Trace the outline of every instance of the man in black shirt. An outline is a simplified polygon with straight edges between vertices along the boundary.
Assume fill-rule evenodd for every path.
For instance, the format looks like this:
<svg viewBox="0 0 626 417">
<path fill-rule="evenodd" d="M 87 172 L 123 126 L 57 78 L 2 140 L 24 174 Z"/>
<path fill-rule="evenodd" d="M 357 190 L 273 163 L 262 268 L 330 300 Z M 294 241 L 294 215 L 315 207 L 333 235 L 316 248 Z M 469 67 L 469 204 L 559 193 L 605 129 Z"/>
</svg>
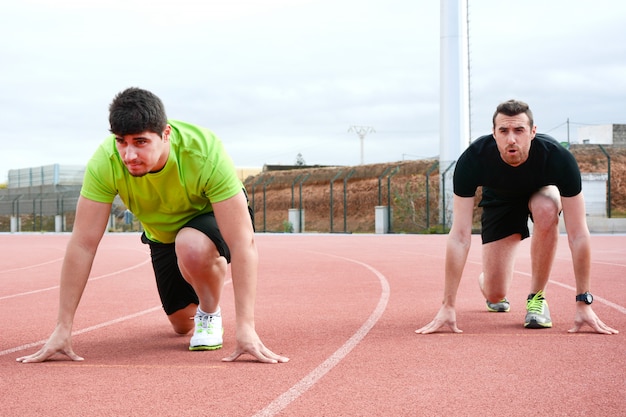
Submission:
<svg viewBox="0 0 626 417">
<path fill-rule="evenodd" d="M 461 155 L 455 168 L 454 177 L 453 223 L 447 241 L 445 271 L 445 287 L 442 305 L 434 319 L 415 333 L 433 333 L 446 324 L 456 333 L 462 332 L 457 326 L 455 308 L 456 296 L 470 246 L 475 191 L 482 185 L 482 242 L 483 272 L 479 277 L 480 287 L 486 299 L 487 309 L 494 312 L 508 312 L 511 305 L 506 297 L 514 271 L 515 252 L 522 240 L 530 236 L 528 225 L 529 215 L 533 222 L 533 233 L 531 243 L 531 287 L 526 306 L 525 328 L 548 328 L 552 326 L 545 290 L 557 248 L 559 215 L 563 212 L 576 280 L 576 311 L 573 328 L 568 331 L 577 333 L 585 322 L 598 333 L 613 334 L 619 332 L 600 321 L 591 306 L 593 299 L 590 293 L 590 236 L 588 230 L 579 168 L 573 155 L 550 136 L 536 133 L 532 112 L 525 102 L 510 100 L 498 106 L 493 117 L 493 133 L 475 140 Z"/>
</svg>

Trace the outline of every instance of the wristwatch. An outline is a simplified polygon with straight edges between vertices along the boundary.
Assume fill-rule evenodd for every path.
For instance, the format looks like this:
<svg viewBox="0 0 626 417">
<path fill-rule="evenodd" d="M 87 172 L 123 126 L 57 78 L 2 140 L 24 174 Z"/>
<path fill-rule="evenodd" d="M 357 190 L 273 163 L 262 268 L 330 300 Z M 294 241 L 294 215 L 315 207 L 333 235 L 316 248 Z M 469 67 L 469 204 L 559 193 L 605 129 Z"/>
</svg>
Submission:
<svg viewBox="0 0 626 417">
<path fill-rule="evenodd" d="M 593 300 L 593 297 L 591 293 L 587 292 L 584 293 L 576 295 L 576 302 L 583 302 L 588 305 L 592 304 Z"/>
</svg>

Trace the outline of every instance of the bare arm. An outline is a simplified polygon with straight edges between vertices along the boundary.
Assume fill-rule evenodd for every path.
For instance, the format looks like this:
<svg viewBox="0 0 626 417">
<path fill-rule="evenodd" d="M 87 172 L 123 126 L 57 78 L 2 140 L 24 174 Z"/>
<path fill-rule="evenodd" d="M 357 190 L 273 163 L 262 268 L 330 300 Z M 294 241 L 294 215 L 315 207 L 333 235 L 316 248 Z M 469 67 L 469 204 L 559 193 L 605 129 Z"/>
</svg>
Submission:
<svg viewBox="0 0 626 417">
<path fill-rule="evenodd" d="M 245 353 L 251 354 L 261 361 L 269 363 L 287 362 L 288 358 L 275 354 L 264 346 L 257 334 L 255 328 L 255 307 L 257 283 L 258 261 L 258 256 L 251 219 L 249 213 L 245 196 L 242 192 L 231 198 L 212 205 L 218 225 L 231 254 L 231 264 L 233 285 L 235 300 L 237 349 L 224 361 L 234 361 L 241 355 Z"/>
<path fill-rule="evenodd" d="M 474 204 L 474 198 L 459 197 L 454 195 L 453 224 L 448 237 L 446 248 L 445 273 L 445 284 L 443 304 L 451 307 L 455 307 L 456 297 L 462 274 L 467 258 L 471 243 L 471 234 Z"/>
<path fill-rule="evenodd" d="M 590 290 L 590 267 L 591 257 L 590 234 L 588 230 L 583 196 L 580 192 L 576 197 L 561 197 L 563 211 L 563 215 L 567 233 L 570 250 L 572 255 L 573 265 L 576 282 L 576 287 L 577 295 Z"/>
<path fill-rule="evenodd" d="M 563 215 L 571 253 L 576 284 L 576 294 L 580 294 L 585 292 L 590 291 L 590 276 L 591 254 L 590 235 L 586 221 L 586 214 L 583 195 L 580 193 L 573 197 L 562 197 Z M 593 310 L 591 306 L 581 302 L 576 302 L 576 310 L 575 323 L 573 328 L 568 331 L 573 332 L 577 332 L 586 323 L 599 333 L 610 334 L 618 333 L 618 331 L 608 326 L 599 319 Z"/>
<path fill-rule="evenodd" d="M 109 216 L 111 205 L 92 201 L 81 196 L 78 201 L 75 220 L 72 235 L 68 244 L 61 271 L 59 305 L 57 323 L 55 329 L 45 345 L 35 354 L 18 358 L 17 361 L 25 363 L 45 361 L 57 353 L 62 353 L 74 360 L 81 360 L 83 359 L 74 353 L 71 346 L 71 333 L 74 317 L 88 278 L 97 249 L 104 232 Z"/>
<path fill-rule="evenodd" d="M 456 296 L 471 243 L 471 233 L 474 203 L 474 197 L 461 197 L 454 195 L 453 222 L 447 241 L 446 248 L 445 271 L 445 280 L 444 295 L 441 308 L 434 319 L 427 325 L 417 330 L 416 333 L 426 334 L 434 332 L 446 324 L 455 332 L 461 332 L 456 323 L 456 315 L 455 310 Z"/>
<path fill-rule="evenodd" d="M 256 296 L 258 257 L 251 221 L 248 212 L 244 195 L 241 193 L 236 196 L 227 200 L 213 204 L 215 216 L 222 235 L 230 250 L 236 313 L 237 327 L 249 327 L 254 328 L 254 308 Z"/>
</svg>

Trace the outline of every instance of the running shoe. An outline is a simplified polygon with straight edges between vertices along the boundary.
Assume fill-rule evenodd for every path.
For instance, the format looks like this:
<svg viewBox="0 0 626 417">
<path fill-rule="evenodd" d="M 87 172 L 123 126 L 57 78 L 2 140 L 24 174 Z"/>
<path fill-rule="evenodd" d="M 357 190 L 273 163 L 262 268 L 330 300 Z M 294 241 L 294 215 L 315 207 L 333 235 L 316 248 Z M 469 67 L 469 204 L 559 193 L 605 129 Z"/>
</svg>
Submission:
<svg viewBox="0 0 626 417">
<path fill-rule="evenodd" d="M 507 298 L 504 298 L 499 301 L 495 303 L 492 303 L 487 300 L 486 299 L 487 310 L 490 312 L 509 312 L 510 310 L 510 304 Z"/>
<path fill-rule="evenodd" d="M 545 300 L 543 291 L 541 290 L 535 294 L 531 294 L 528 296 L 526 309 L 527 309 L 524 326 L 527 328 L 539 329 L 552 327 L 552 323 L 547 300 Z"/>
<path fill-rule="evenodd" d="M 222 348 L 223 340 L 223 328 L 221 315 L 204 315 L 196 313 L 194 320 L 195 325 L 194 332 L 191 338 L 190 343 L 189 350 L 193 351 L 214 350 Z"/>
</svg>

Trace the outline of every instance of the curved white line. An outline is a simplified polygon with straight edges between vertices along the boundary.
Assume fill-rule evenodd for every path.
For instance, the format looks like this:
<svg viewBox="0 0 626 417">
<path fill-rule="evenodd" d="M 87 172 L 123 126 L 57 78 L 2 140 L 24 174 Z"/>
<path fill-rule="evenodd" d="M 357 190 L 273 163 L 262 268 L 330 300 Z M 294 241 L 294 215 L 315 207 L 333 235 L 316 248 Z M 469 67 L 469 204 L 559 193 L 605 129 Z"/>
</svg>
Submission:
<svg viewBox="0 0 626 417">
<path fill-rule="evenodd" d="M 599 302 L 613 308 L 622 314 L 626 314 L 626 308 L 601 297 L 594 295 L 592 300 L 595 302 Z M 570 290 L 573 292 L 577 291 L 575 287 L 553 280 L 549 280 L 549 282 Z"/>
<path fill-rule="evenodd" d="M 94 277 L 89 278 L 89 281 L 93 281 L 111 276 L 112 276 L 138 268 L 151 261 L 147 259 L 142 262 L 133 266 L 126 268 L 110 273 Z M 9 295 L 0 297 L 0 301 L 3 300 L 17 297 L 22 296 L 30 295 L 51 290 L 58 289 L 59 285 L 54 286 L 35 290 Z"/>
<path fill-rule="evenodd" d="M 382 289 L 379 301 L 375 309 L 364 324 L 360 327 L 354 335 L 327 359 L 297 383 L 288 390 L 278 397 L 266 407 L 254 415 L 254 417 L 269 417 L 277 414 L 318 382 L 321 378 L 338 364 L 363 339 L 376 323 L 382 315 L 388 302 L 390 291 L 390 286 L 385 276 L 372 267 L 364 263 L 351 259 L 328 254 L 324 254 L 349 261 L 360 265 L 372 271 L 379 279 Z"/>
<path fill-rule="evenodd" d="M 8 273 L 23 270 L 30 269 L 46 265 L 57 262 L 63 260 L 63 256 L 55 259 L 37 264 L 30 265 L 22 267 L 12 268 L 13 269 L 0 270 L 0 274 Z"/>
<path fill-rule="evenodd" d="M 72 336 L 78 335 L 102 328 L 107 326 L 115 324 L 147 314 L 163 308 L 161 306 L 157 306 L 139 312 L 124 316 L 105 322 L 72 332 Z M 46 339 L 30 343 L 2 351 L 0 351 L 0 356 L 43 345 L 46 343 L 47 339 Z"/>
<path fill-rule="evenodd" d="M 160 305 L 151 308 L 105 322 L 72 332 L 72 336 L 78 335 L 102 328 L 128 320 L 162 309 Z M 0 356 L 43 345 L 47 342 L 47 339 L 38 341 L 1 351 L 0 352 Z M 229 279 L 223 285 L 227 285 L 233 281 Z"/>
<path fill-rule="evenodd" d="M 626 314 L 626 308 L 620 305 L 601 297 L 594 294 L 594 302 L 598 302 L 606 305 L 609 307 L 614 309 L 623 314 Z M 556 285 L 574 292 L 576 291 L 576 287 L 563 283 L 550 279 L 549 279 L 548 283 Z M 531 277 L 531 274 L 526 272 L 514 270 L 516 271 L 513 271 L 517 274 L 526 276 Z M 482 265 L 482 263 L 473 261 L 467 261 L 475 264 Z"/>
</svg>

